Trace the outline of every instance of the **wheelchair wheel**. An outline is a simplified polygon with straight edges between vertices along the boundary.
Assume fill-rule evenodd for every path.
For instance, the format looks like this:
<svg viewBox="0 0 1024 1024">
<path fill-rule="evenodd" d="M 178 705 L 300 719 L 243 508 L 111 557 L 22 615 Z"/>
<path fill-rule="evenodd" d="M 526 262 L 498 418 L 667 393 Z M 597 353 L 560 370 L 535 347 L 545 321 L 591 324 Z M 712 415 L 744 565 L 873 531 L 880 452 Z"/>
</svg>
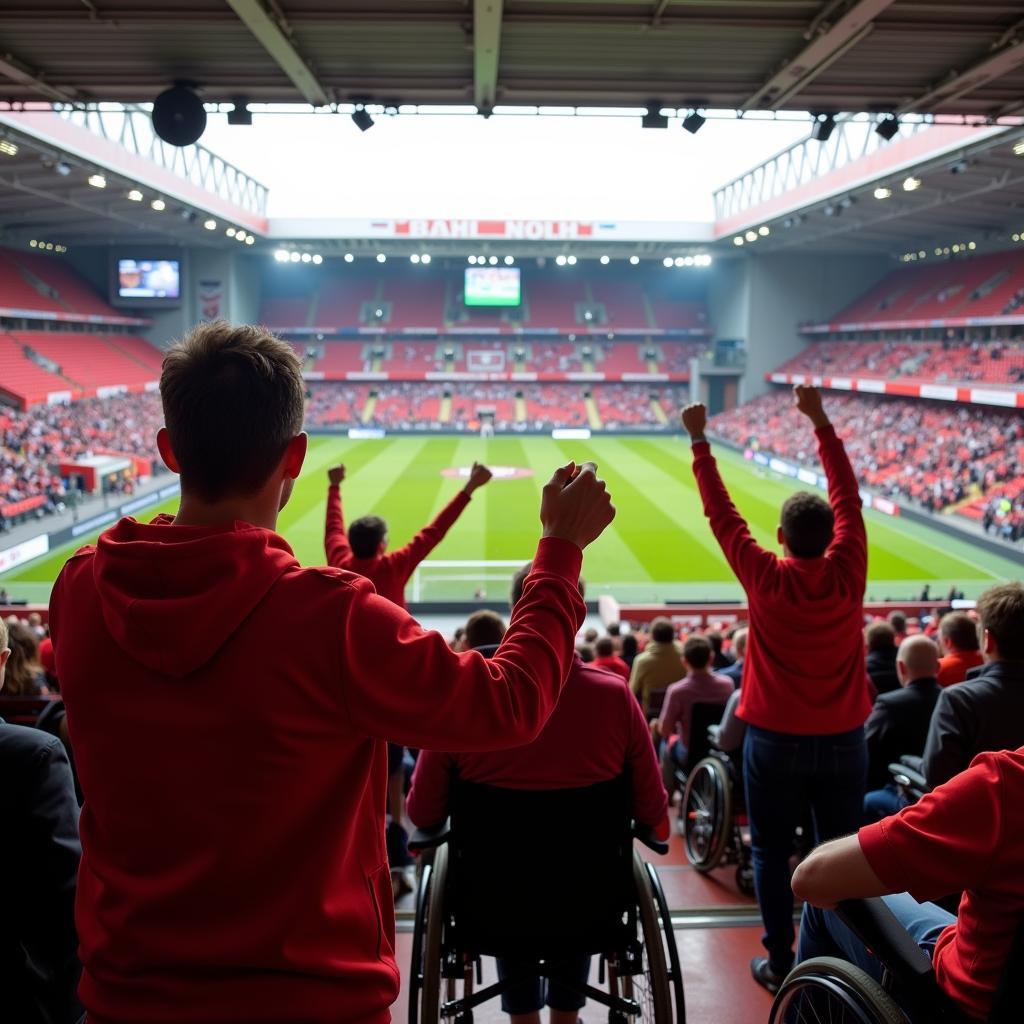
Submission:
<svg viewBox="0 0 1024 1024">
<path fill-rule="evenodd" d="M 726 768 L 717 758 L 709 757 L 698 763 L 689 775 L 681 806 L 684 822 L 684 843 L 689 861 L 699 872 L 708 872 L 719 864 L 726 851 L 732 830 L 732 789 Z"/>
<path fill-rule="evenodd" d="M 644 867 L 646 871 L 649 887 L 654 899 L 661 925 L 661 931 L 664 939 L 667 956 L 668 976 L 670 983 L 675 1012 L 674 1017 L 675 1024 L 685 1024 L 686 1020 L 684 984 L 679 954 L 670 913 L 661 882 L 654 865 L 645 862 Z"/>
<path fill-rule="evenodd" d="M 907 1024 L 907 1017 L 884 988 L 864 971 L 847 961 L 830 957 L 817 957 L 797 965 L 786 978 L 775 998 L 770 1013 L 769 1024 L 815 1024 L 824 1021 L 836 1024 Z"/>
<path fill-rule="evenodd" d="M 425 883 L 421 897 L 421 912 L 417 916 L 417 925 L 422 915 L 422 952 L 419 964 L 414 959 L 412 975 L 419 978 L 419 1004 L 417 1008 L 416 991 L 410 992 L 409 1013 L 410 1024 L 435 1024 L 439 1021 L 442 983 L 442 944 L 444 920 L 444 896 L 447 875 L 448 849 L 444 844 L 436 849 L 429 876 L 425 876 Z"/>
<path fill-rule="evenodd" d="M 681 1024 L 685 1017 L 676 1022 L 673 1016 L 672 1003 L 665 957 L 664 936 L 659 920 L 658 909 L 645 864 L 634 850 L 633 873 L 642 938 L 642 969 L 637 975 L 624 975 L 621 979 L 625 996 L 636 1001 L 642 1010 L 636 1024 Z"/>
</svg>

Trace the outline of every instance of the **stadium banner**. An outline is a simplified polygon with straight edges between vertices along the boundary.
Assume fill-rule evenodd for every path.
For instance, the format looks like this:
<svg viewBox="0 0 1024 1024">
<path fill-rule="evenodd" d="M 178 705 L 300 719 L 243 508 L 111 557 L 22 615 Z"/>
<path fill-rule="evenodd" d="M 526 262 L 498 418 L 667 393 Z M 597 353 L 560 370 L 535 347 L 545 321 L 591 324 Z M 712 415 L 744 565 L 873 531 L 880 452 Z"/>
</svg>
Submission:
<svg viewBox="0 0 1024 1024">
<path fill-rule="evenodd" d="M 348 438 L 354 440 L 362 440 L 381 439 L 385 438 L 386 434 L 384 430 L 379 428 L 350 428 L 347 432 Z"/>
<path fill-rule="evenodd" d="M 4 573 L 25 563 L 48 553 L 50 549 L 50 538 L 48 534 L 42 534 L 0 551 L 0 573 Z"/>
<path fill-rule="evenodd" d="M 589 440 L 591 437 L 591 431 L 586 428 L 557 428 L 552 430 L 551 435 L 552 439 L 557 440 Z"/>
<path fill-rule="evenodd" d="M 48 405 L 63 404 L 69 404 L 72 400 L 73 396 L 71 390 L 64 390 L 46 393 L 46 402 Z"/>
<path fill-rule="evenodd" d="M 219 319 L 223 316 L 223 285 L 221 281 L 216 279 L 202 279 L 197 283 L 198 295 L 199 318 L 201 322 L 209 323 Z"/>
<path fill-rule="evenodd" d="M 503 349 L 471 349 L 466 352 L 466 361 L 467 369 L 473 373 L 503 373 L 505 369 L 506 353 Z"/>
<path fill-rule="evenodd" d="M 1024 408 L 1024 387 L 982 388 L 924 382 L 910 378 L 906 380 L 888 380 L 868 378 L 833 378 L 778 372 L 765 374 L 765 379 L 773 383 L 789 383 L 794 384 L 811 383 L 830 390 L 853 391 L 974 404 L 989 405 L 1007 408 Z"/>
</svg>

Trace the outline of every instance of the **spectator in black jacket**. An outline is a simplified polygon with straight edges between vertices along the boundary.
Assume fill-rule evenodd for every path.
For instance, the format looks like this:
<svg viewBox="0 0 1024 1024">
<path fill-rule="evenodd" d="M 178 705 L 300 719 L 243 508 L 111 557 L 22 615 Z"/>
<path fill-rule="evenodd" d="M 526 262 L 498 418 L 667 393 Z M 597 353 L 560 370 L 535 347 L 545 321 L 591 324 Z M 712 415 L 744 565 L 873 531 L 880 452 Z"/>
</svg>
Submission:
<svg viewBox="0 0 1024 1024">
<path fill-rule="evenodd" d="M 6 724 L 0 718 L 0 776 L 8 783 L 0 788 L 0 819 L 4 841 L 0 842 L 0 876 L 6 880 L 6 895 L 0 917 L 0 1020 L 18 1024 L 74 1024 L 84 1012 L 76 997 L 80 968 L 77 957 L 78 940 L 74 922 L 74 900 L 81 849 L 78 834 L 78 808 L 69 762 L 60 739 L 39 730 Z M 6 624 L 0 618 L 0 689 L 10 653 Z"/>
<path fill-rule="evenodd" d="M 923 774 L 932 789 L 965 770 L 977 753 L 1017 748 L 1024 745 L 1024 583 L 1012 582 L 991 587 L 977 601 L 979 639 L 985 662 L 977 675 L 970 675 L 966 681 L 945 689 L 940 694 L 932 717 L 923 758 Z"/>
<path fill-rule="evenodd" d="M 865 638 L 867 650 L 865 668 L 878 694 L 899 690 L 900 684 L 896 669 L 897 647 L 895 640 L 895 630 L 888 621 L 874 621 L 865 628 Z"/>
<path fill-rule="evenodd" d="M 723 650 L 724 642 L 722 633 L 717 630 L 707 630 L 704 635 L 712 647 L 712 671 L 716 671 L 731 666 L 735 659 Z"/>
<path fill-rule="evenodd" d="M 718 670 L 719 674 L 726 676 L 732 680 L 736 689 L 740 688 L 742 681 L 743 664 L 745 659 L 748 635 L 748 627 L 742 627 L 733 634 L 732 641 L 732 650 L 735 655 L 735 660 L 729 665 Z"/>
<path fill-rule="evenodd" d="M 869 759 L 868 788 L 864 802 L 864 816 L 866 824 L 898 812 L 903 805 L 887 767 L 905 754 L 920 755 L 924 748 L 932 715 L 940 690 L 936 677 L 938 669 L 938 649 L 933 641 L 922 633 L 904 639 L 898 651 L 897 670 L 902 688 L 878 696 L 865 728 Z"/>
</svg>

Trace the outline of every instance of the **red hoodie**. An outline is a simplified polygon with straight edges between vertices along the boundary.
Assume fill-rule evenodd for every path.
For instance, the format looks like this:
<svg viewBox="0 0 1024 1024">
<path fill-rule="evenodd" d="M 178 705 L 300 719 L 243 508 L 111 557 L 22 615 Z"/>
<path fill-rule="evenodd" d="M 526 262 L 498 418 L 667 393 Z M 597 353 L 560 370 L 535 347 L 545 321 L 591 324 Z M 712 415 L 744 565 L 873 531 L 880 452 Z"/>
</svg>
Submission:
<svg viewBox="0 0 1024 1024">
<path fill-rule="evenodd" d="M 829 483 L 829 499 L 835 514 L 834 539 L 824 556 L 815 559 L 781 558 L 759 546 L 730 499 L 707 442 L 695 442 L 693 468 L 711 528 L 727 560 L 748 595 L 750 628 L 738 717 L 757 727 L 788 734 L 827 735 L 851 730 L 863 724 L 872 710 L 866 680 L 862 626 L 867 567 L 867 543 L 858 484 L 841 442 L 830 425 L 817 430 L 820 457 Z"/>
<path fill-rule="evenodd" d="M 380 595 L 405 608 L 405 586 L 419 564 L 441 541 L 471 500 L 464 490 L 459 491 L 431 523 L 426 526 L 404 547 L 380 556 L 356 558 L 350 546 L 344 525 L 339 485 L 331 485 L 328 489 L 325 535 L 325 548 L 328 564 L 335 568 L 346 569 L 370 580 Z"/>
<path fill-rule="evenodd" d="M 80 993 L 92 1024 L 172 1024 L 184 1019 L 212 1024 L 386 1022 L 398 992 L 391 885 L 384 841 L 387 741 L 429 749 L 487 750 L 531 742 L 550 715 L 572 662 L 574 637 L 586 614 L 577 587 L 582 553 L 567 541 L 543 539 L 504 641 L 491 661 L 476 653 L 453 654 L 440 634 L 424 632 L 402 609 L 375 594 L 369 581 L 337 569 L 300 567 L 283 538 L 245 523 L 217 529 L 176 526 L 164 515 L 147 526 L 125 519 L 68 562 L 55 585 L 50 608 L 57 663 L 86 804 L 81 817 L 82 857 L 76 906 L 83 971 Z"/>
</svg>

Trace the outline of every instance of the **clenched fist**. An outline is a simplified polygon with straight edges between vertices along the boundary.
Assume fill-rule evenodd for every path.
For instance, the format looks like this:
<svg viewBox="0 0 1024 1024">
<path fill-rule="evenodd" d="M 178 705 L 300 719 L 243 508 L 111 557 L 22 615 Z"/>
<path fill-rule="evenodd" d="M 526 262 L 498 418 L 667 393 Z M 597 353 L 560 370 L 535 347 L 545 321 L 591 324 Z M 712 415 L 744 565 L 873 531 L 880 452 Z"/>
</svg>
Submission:
<svg viewBox="0 0 1024 1024">
<path fill-rule="evenodd" d="M 707 418 L 706 407 L 701 403 L 692 403 L 685 407 L 681 416 L 682 425 L 692 438 L 703 438 L 705 433 Z"/>
<path fill-rule="evenodd" d="M 540 515 L 544 537 L 558 537 L 568 540 L 582 548 L 596 540 L 615 517 L 615 510 L 604 481 L 597 477 L 595 463 L 587 462 L 578 467 L 571 462 L 557 470 L 543 489 Z"/>
<path fill-rule="evenodd" d="M 493 474 L 485 465 L 474 462 L 471 469 L 468 481 L 464 488 L 467 495 L 471 495 L 475 490 L 489 482 L 492 478 Z"/>
<path fill-rule="evenodd" d="M 345 468 L 344 464 L 340 464 L 329 468 L 327 472 L 330 486 L 337 486 L 341 484 L 345 477 Z"/>
<path fill-rule="evenodd" d="M 817 388 L 809 385 L 796 385 L 793 389 L 795 404 L 797 409 L 809 418 L 816 428 L 828 425 L 829 421 L 827 415 L 824 411 L 820 392 Z"/>
</svg>

